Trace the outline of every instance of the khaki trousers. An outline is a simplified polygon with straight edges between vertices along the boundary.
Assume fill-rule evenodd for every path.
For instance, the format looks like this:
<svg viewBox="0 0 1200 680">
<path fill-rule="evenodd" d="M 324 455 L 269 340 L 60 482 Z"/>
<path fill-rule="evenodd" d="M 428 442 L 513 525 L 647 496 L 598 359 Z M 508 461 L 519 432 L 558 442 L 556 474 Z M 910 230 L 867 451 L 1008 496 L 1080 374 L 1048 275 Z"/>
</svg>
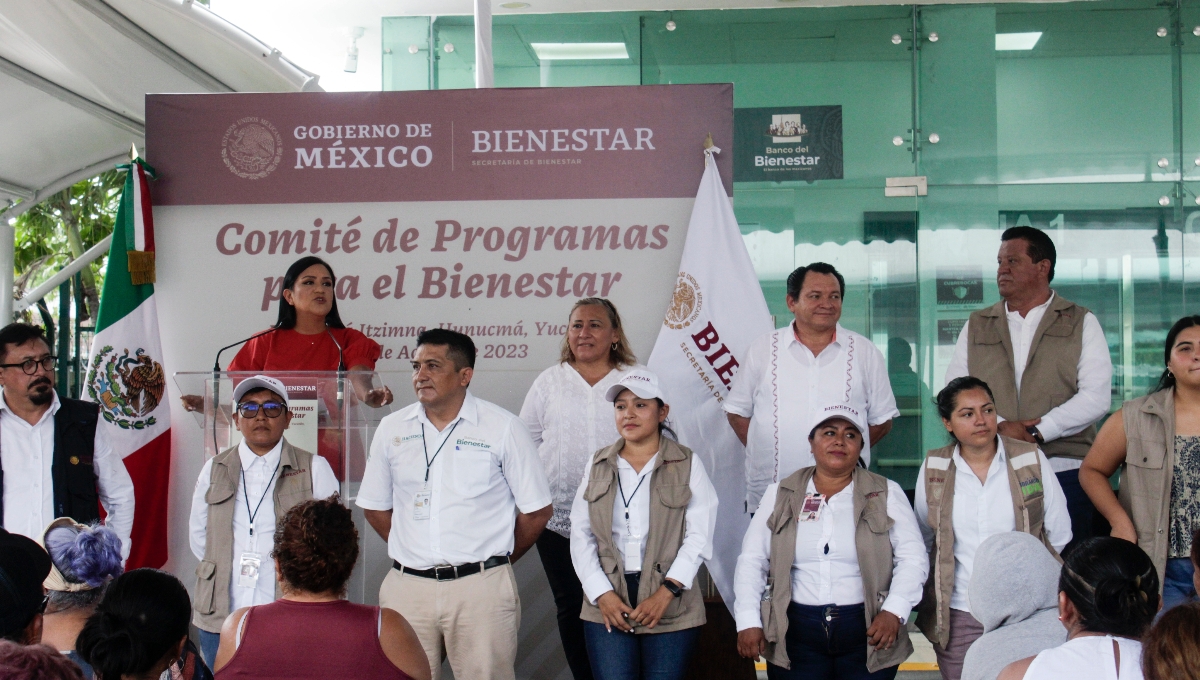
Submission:
<svg viewBox="0 0 1200 680">
<path fill-rule="evenodd" d="M 443 658 L 448 658 L 456 677 L 472 680 L 513 680 L 521 611 L 516 581 L 511 565 L 506 564 L 464 577 L 442 582 L 407 574 L 393 568 L 382 582 L 379 598 L 380 606 L 395 610 L 405 617 L 415 631 L 427 655 L 434 680 L 439 680 Z"/>
</svg>

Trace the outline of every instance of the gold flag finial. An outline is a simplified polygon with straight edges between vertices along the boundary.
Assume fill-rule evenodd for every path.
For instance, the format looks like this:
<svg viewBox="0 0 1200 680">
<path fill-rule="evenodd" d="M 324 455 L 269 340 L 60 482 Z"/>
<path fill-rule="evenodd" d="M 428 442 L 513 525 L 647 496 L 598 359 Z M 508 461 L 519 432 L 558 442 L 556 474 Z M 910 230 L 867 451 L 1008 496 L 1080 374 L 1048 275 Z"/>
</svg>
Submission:
<svg viewBox="0 0 1200 680">
<path fill-rule="evenodd" d="M 714 147 L 715 145 L 713 141 L 711 133 L 708 133 L 704 142 L 704 147 L 706 150 Z"/>
<path fill-rule="evenodd" d="M 136 146 L 136 143 L 131 143 L 130 160 L 131 162 L 135 161 L 139 156 Z"/>
</svg>

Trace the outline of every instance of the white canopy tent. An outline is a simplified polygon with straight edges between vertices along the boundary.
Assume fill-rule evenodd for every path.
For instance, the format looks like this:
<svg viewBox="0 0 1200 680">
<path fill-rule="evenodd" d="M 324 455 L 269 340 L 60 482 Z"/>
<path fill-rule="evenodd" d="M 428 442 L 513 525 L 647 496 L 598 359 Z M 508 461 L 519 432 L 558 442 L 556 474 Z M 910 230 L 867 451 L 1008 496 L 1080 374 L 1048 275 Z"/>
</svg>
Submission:
<svg viewBox="0 0 1200 680">
<path fill-rule="evenodd" d="M 144 144 L 144 96 L 148 93 L 171 93 L 319 91 L 318 77 L 287 60 L 284 55 L 191 0 L 0 0 L 0 291 L 13 290 L 13 232 L 8 221 L 57 191 L 128 160 L 131 144 Z M 0 325 L 12 318 L 13 296 L 0 292 Z"/>
</svg>

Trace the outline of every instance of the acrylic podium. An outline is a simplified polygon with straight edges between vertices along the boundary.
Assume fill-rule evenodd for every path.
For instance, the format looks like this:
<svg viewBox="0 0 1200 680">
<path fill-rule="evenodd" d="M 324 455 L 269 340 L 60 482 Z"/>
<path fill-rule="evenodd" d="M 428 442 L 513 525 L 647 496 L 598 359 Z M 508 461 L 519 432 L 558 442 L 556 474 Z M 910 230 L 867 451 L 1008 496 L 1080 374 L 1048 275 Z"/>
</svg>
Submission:
<svg viewBox="0 0 1200 680">
<path fill-rule="evenodd" d="M 408 373 L 357 371 L 278 371 L 263 373 L 279 380 L 286 387 L 293 419 L 284 436 L 294 446 L 322 456 L 328 461 L 339 481 L 341 501 L 353 510 L 359 534 L 360 555 L 348 587 L 347 598 L 353 602 L 370 604 L 377 601 L 379 585 L 391 564 L 386 552 L 386 545 L 366 522 L 361 510 L 353 503 L 363 479 L 367 455 L 375 430 L 382 418 L 414 400 Z M 203 408 L 195 412 L 203 437 L 202 457 L 205 461 L 239 442 L 240 434 L 234 425 L 232 395 L 236 383 L 259 373 L 253 372 L 209 372 L 176 372 L 174 378 L 183 395 L 203 398 Z M 386 406 L 369 406 L 373 392 L 387 385 L 396 401 Z"/>
</svg>

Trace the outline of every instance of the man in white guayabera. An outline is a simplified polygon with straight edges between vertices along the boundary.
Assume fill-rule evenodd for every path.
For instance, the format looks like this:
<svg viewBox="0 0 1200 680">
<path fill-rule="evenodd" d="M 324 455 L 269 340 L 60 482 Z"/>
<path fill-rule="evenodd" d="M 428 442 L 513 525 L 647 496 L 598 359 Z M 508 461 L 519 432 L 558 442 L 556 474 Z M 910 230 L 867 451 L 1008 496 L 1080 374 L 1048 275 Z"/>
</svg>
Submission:
<svg viewBox="0 0 1200 680">
<path fill-rule="evenodd" d="M 746 448 L 747 511 L 754 513 L 767 486 L 804 467 L 815 465 L 807 434 L 818 423 L 817 408 L 833 403 L 843 403 L 864 414 L 870 431 L 859 461 L 869 467 L 871 447 L 890 431 L 892 419 L 899 414 L 888 377 L 886 359 L 869 339 L 839 325 L 846 282 L 840 273 L 829 264 L 818 262 L 794 270 L 788 278 L 786 304 L 795 317 L 791 324 L 754 340 L 723 404 L 731 425 Z"/>
</svg>

